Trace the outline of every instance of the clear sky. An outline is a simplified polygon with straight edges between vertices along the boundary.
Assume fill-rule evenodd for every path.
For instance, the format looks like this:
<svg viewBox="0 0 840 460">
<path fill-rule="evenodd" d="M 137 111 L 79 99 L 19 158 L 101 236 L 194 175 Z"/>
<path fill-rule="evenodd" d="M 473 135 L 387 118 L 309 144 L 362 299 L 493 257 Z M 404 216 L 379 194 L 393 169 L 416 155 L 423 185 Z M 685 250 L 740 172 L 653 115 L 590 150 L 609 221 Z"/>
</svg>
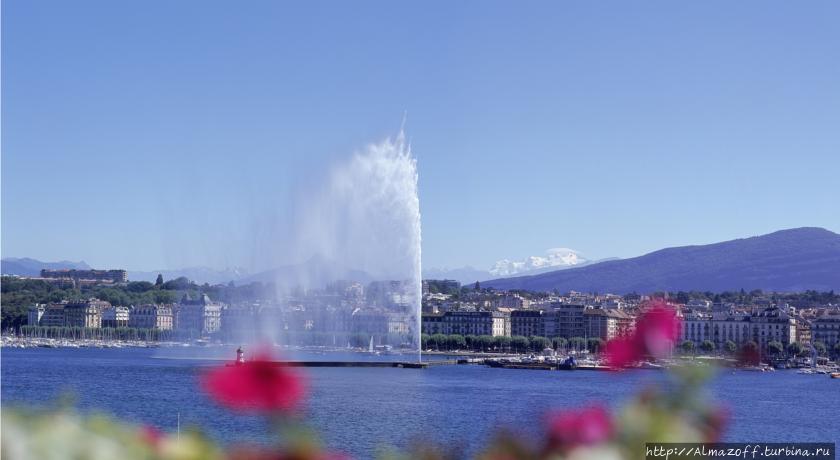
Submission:
<svg viewBox="0 0 840 460">
<path fill-rule="evenodd" d="M 250 1 L 246 2 L 170 1 L 115 2 L 6 0 L 2 5 L 2 256 L 81 260 L 101 268 L 156 269 L 200 265 L 252 267 L 267 243 L 261 222 L 287 220 L 291 201 L 306 199 L 297 190 L 329 164 L 368 144 L 396 134 L 403 117 L 419 167 L 425 266 L 490 266 L 496 259 L 541 254 L 549 247 L 572 247 L 590 258 L 634 256 L 666 246 L 706 243 L 800 226 L 819 226 L 840 232 L 840 5 L 836 2 L 747 1 L 543 2 Z"/>
</svg>

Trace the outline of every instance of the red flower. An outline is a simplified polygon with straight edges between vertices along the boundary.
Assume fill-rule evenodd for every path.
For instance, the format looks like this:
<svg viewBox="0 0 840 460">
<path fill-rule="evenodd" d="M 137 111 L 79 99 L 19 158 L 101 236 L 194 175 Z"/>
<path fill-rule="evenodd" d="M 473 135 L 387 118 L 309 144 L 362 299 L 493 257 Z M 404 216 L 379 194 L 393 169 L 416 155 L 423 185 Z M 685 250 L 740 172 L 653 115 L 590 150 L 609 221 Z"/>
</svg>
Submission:
<svg viewBox="0 0 840 460">
<path fill-rule="evenodd" d="M 154 427 L 148 425 L 144 425 L 140 430 L 140 437 L 143 441 L 154 449 L 158 449 L 163 441 L 163 434 L 159 430 Z"/>
<path fill-rule="evenodd" d="M 340 453 L 324 452 L 319 450 L 285 451 L 273 448 L 246 445 L 234 447 L 226 455 L 227 460 L 350 460 L 349 456 Z"/>
<path fill-rule="evenodd" d="M 617 368 L 625 367 L 638 361 L 647 356 L 660 357 L 665 357 L 673 343 L 677 338 L 679 333 L 679 321 L 674 310 L 670 308 L 663 301 L 655 301 L 649 304 L 651 308 L 639 316 L 634 334 L 614 339 L 607 343 L 605 350 L 607 362 L 610 367 Z"/>
<path fill-rule="evenodd" d="M 216 401 L 232 409 L 246 411 L 267 413 L 292 410 L 305 393 L 304 384 L 296 372 L 286 365 L 271 361 L 269 354 L 263 353 L 240 365 L 215 368 L 203 378 L 203 387 Z"/>
<path fill-rule="evenodd" d="M 605 350 L 607 365 L 614 369 L 625 367 L 642 359 L 643 355 L 641 348 L 636 343 L 635 338 L 631 337 L 620 337 L 609 341 L 606 345 Z"/>
<path fill-rule="evenodd" d="M 580 410 L 559 412 L 549 415 L 549 439 L 551 447 L 566 450 L 581 445 L 587 445 L 599 443 L 610 439 L 614 431 L 613 424 L 608 411 L 601 406 L 594 406 Z"/>
</svg>

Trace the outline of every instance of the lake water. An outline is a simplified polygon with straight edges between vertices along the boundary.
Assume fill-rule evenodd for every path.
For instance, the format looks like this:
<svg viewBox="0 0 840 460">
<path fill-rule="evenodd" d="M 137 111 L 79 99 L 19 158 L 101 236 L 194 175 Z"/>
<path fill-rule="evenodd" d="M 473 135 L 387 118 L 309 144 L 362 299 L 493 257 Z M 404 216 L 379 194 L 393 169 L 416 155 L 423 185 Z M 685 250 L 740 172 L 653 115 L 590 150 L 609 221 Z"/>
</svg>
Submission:
<svg viewBox="0 0 840 460">
<path fill-rule="evenodd" d="M 310 390 L 305 410 L 310 423 L 319 430 L 330 449 L 346 452 L 357 458 L 370 458 L 384 445 L 404 446 L 413 441 L 429 439 L 448 446 L 460 441 L 465 452 L 475 452 L 495 430 L 503 427 L 534 434 L 546 409 L 575 407 L 600 400 L 616 406 L 647 382 L 663 378 L 658 371 L 638 371 L 622 373 L 511 370 L 474 366 L 434 366 L 424 370 L 388 368 L 305 368 Z M 104 411 L 130 421 L 153 425 L 165 431 L 175 431 L 179 414 L 182 426 L 201 425 L 211 436 L 224 443 L 248 440 L 265 440 L 265 426 L 260 418 L 233 414 L 217 406 L 198 390 L 197 381 L 203 370 L 218 363 L 195 349 L 2 349 L 2 354 L 2 404 L 49 404 L 67 392 L 74 394 L 81 409 Z M 840 442 L 840 380 L 785 371 L 766 373 L 726 371 L 717 376 L 709 388 L 711 396 L 729 406 L 733 419 L 725 437 L 728 441 Z M 373 359 L 369 355 L 349 354 L 345 356 L 320 355 L 320 359 Z M 215 356 L 232 356 L 228 349 Z"/>
</svg>

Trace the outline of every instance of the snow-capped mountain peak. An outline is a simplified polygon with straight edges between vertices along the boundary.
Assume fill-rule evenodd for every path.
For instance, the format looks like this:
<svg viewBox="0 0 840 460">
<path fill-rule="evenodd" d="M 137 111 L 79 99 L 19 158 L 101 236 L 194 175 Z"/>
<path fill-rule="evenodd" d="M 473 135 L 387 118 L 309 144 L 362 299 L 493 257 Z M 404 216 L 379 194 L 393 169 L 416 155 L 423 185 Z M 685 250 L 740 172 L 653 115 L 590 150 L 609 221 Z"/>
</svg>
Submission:
<svg viewBox="0 0 840 460">
<path fill-rule="evenodd" d="M 528 272 L 550 268 L 565 268 L 586 263 L 587 259 L 581 257 L 580 253 L 572 249 L 566 248 L 552 248 L 547 250 L 543 256 L 529 256 L 522 260 L 513 260 L 505 259 L 497 261 L 490 270 L 491 275 L 502 277 L 515 275 Z"/>
</svg>

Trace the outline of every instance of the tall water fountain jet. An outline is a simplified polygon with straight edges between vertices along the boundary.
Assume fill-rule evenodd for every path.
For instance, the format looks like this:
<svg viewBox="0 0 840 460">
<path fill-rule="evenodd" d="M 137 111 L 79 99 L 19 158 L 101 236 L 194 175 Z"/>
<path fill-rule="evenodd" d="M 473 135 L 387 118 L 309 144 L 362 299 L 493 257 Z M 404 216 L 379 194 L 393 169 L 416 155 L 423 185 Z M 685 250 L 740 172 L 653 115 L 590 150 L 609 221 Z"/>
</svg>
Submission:
<svg viewBox="0 0 840 460">
<path fill-rule="evenodd" d="M 421 275 L 421 219 L 419 202 L 417 164 L 402 130 L 397 136 L 368 146 L 332 168 L 324 185 L 301 199 L 302 208 L 298 219 L 297 258 L 304 261 L 314 256 L 331 267 L 337 278 L 350 271 L 360 271 L 391 287 L 398 284 L 399 292 L 391 295 L 388 314 L 405 314 L 405 331 L 391 321 L 388 326 L 390 335 L 403 335 L 413 349 L 420 351 L 422 282 Z M 358 329 L 352 332 L 365 333 Z"/>
</svg>

